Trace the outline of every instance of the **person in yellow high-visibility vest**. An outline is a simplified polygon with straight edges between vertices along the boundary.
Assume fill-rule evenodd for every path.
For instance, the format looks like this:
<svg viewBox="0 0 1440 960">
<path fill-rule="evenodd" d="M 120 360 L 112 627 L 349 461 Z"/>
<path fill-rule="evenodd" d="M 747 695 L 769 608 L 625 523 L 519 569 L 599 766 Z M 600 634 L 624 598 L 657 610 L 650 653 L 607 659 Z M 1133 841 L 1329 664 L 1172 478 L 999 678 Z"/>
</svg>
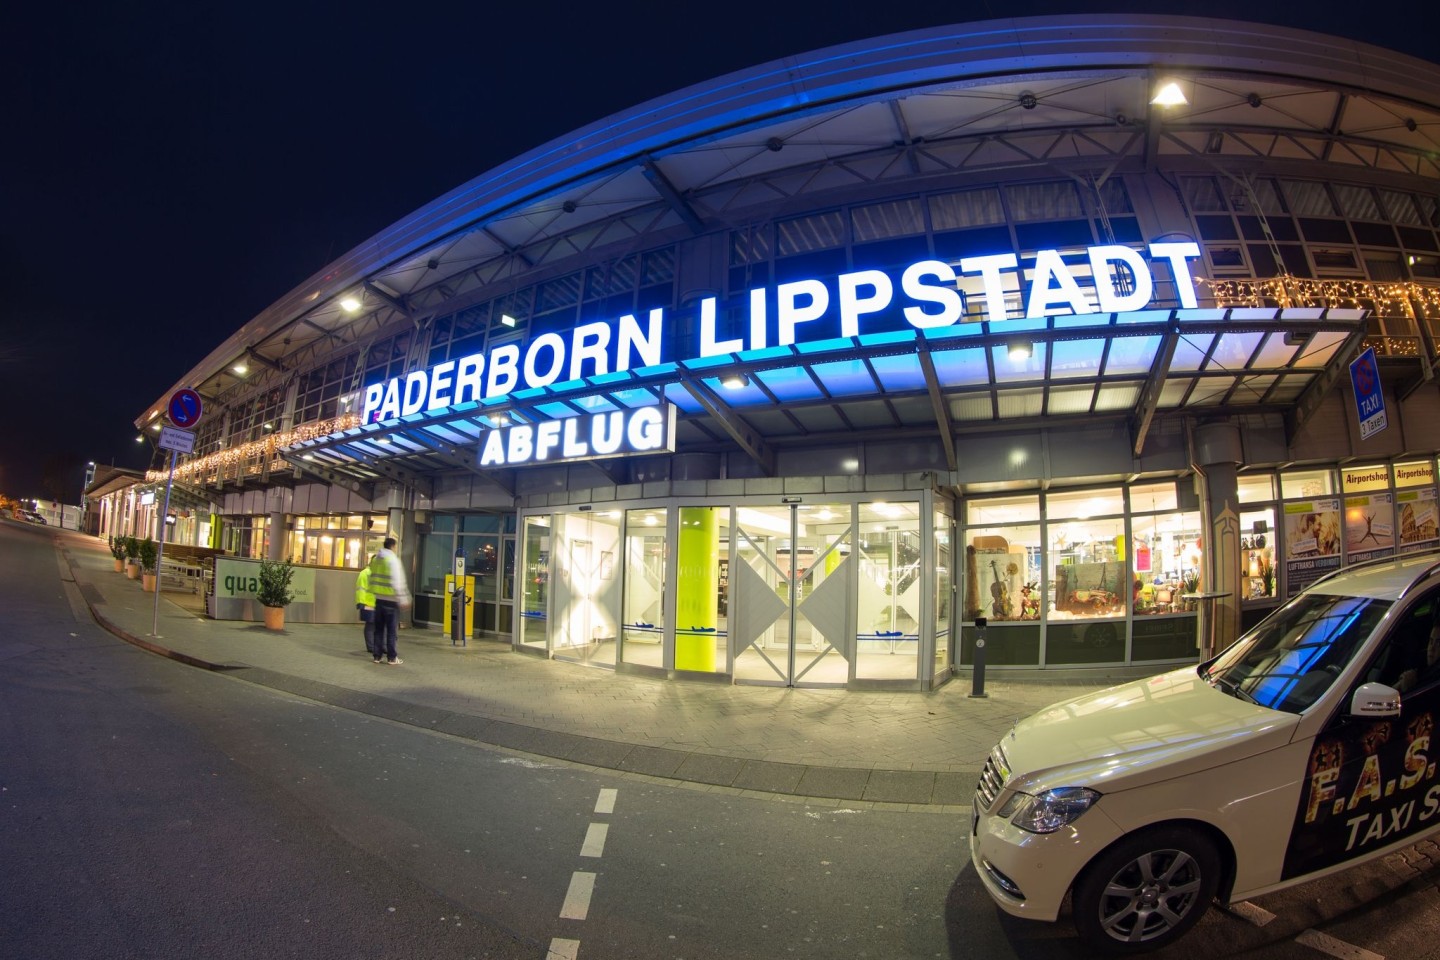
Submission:
<svg viewBox="0 0 1440 960">
<path fill-rule="evenodd" d="M 375 595 L 374 644 L 373 657 L 375 664 L 387 660 L 390 665 L 398 665 L 404 662 L 397 656 L 398 620 L 400 609 L 410 607 L 410 596 L 403 566 L 394 549 L 398 542 L 390 536 L 370 562 L 368 588 Z"/>
<path fill-rule="evenodd" d="M 366 650 L 372 657 L 376 656 L 375 632 L 374 625 L 376 597 L 369 587 L 370 572 L 368 564 L 360 570 L 355 587 L 355 599 L 360 618 L 363 623 L 363 629 Z"/>
</svg>

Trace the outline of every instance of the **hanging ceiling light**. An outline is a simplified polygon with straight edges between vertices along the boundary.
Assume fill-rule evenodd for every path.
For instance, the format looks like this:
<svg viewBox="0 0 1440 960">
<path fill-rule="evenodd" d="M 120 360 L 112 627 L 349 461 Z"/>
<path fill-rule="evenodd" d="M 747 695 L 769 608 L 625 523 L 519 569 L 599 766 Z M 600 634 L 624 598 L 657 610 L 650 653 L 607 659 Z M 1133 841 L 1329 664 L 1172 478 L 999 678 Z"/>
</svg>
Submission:
<svg viewBox="0 0 1440 960">
<path fill-rule="evenodd" d="M 1170 81 L 1161 85 L 1156 91 L 1154 96 L 1150 102 L 1154 105 L 1165 107 L 1187 105 L 1188 101 L 1178 83 L 1174 81 Z"/>
</svg>

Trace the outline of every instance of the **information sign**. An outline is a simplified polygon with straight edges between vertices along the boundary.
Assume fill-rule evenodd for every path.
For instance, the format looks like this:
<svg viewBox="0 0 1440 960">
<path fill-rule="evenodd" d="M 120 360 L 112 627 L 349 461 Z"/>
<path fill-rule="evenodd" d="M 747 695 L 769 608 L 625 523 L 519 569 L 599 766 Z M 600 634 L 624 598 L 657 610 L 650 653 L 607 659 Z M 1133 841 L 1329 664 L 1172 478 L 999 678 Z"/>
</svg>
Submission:
<svg viewBox="0 0 1440 960">
<path fill-rule="evenodd" d="M 184 430 L 166 426 L 162 428 L 158 444 L 160 448 L 180 453 L 188 454 L 193 452 L 196 434 L 192 431 Z"/>
</svg>

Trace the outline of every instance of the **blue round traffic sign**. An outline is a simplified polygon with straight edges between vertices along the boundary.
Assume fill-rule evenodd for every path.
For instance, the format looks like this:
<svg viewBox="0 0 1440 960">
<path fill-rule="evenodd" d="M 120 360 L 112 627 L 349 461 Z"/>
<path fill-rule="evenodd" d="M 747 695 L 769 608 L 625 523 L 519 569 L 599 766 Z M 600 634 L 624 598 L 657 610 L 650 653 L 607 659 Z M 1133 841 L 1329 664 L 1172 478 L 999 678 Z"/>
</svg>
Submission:
<svg viewBox="0 0 1440 960">
<path fill-rule="evenodd" d="M 169 418 L 174 425 L 181 428 L 190 428 L 195 426 L 200 420 L 203 410 L 201 397 L 194 389 L 182 388 L 174 393 L 170 399 L 168 409 Z"/>
</svg>

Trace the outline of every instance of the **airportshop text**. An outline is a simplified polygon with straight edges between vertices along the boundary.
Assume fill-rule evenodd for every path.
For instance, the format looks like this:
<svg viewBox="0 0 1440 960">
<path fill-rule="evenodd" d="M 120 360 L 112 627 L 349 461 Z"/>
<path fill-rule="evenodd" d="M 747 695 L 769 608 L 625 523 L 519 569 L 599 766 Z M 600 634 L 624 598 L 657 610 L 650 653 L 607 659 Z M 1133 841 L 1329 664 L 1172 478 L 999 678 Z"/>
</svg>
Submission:
<svg viewBox="0 0 1440 960">
<path fill-rule="evenodd" d="M 940 260 L 922 260 L 898 273 L 870 269 L 840 274 L 831 281 L 806 279 L 750 290 L 748 337 L 717 340 L 716 297 L 705 298 L 698 305 L 700 359 L 816 339 L 806 326 L 827 317 L 838 320 L 841 337 L 859 336 L 864 318 L 903 303 L 904 320 L 919 331 L 955 325 L 967 315 L 966 293 L 956 287 L 962 277 L 979 281 L 984 321 L 1012 320 L 1006 309 L 1007 279 L 1026 282 L 1016 253 L 1004 253 L 962 258 L 958 267 Z M 544 332 L 524 345 L 509 343 L 370 385 L 366 387 L 362 416 L 364 423 L 384 421 L 589 376 L 598 376 L 667 362 L 663 341 L 664 308 L 651 309 L 644 324 L 633 315 L 577 325 L 566 339 L 556 332 Z M 1091 276 L 1109 278 L 1117 265 L 1128 271 L 1132 289 L 1119 293 L 1110 281 L 1083 289 L 1056 249 L 1038 250 L 1029 271 L 1024 318 L 1140 311 L 1151 302 L 1156 282 L 1143 254 L 1122 244 L 1087 247 Z M 1198 306 L 1190 262 L 1201 255 L 1195 242 L 1149 243 L 1150 259 L 1168 265 L 1178 301 L 1185 310 Z"/>
</svg>

